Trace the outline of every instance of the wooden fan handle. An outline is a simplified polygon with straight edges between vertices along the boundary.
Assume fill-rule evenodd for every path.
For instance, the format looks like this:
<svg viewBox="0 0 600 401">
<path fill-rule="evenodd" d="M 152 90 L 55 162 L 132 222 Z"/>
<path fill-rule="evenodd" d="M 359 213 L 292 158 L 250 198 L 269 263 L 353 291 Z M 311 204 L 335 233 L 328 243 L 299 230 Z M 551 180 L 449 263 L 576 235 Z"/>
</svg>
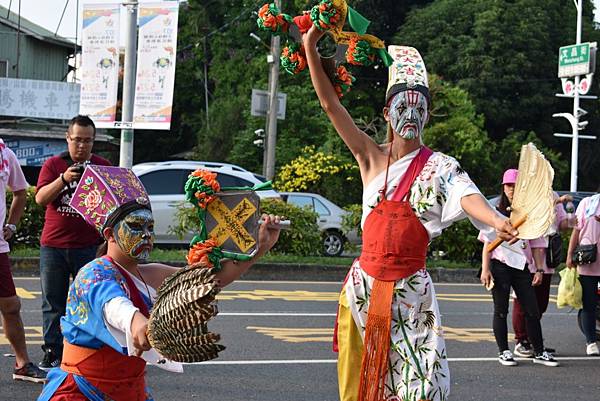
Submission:
<svg viewBox="0 0 600 401">
<path fill-rule="evenodd" d="M 504 240 L 499 237 L 492 242 L 488 245 L 487 251 L 491 253 L 494 250 L 504 242 Z M 523 216 L 519 219 L 512 225 L 514 228 L 518 228 L 526 221 L 527 217 L 527 215 Z"/>
</svg>

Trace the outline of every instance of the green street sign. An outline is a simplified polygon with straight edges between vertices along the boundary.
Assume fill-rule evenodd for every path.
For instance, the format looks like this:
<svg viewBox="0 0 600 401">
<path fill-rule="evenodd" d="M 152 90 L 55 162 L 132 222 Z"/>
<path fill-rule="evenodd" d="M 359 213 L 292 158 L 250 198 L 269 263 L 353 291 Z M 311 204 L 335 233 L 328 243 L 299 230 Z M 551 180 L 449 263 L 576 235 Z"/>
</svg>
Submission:
<svg viewBox="0 0 600 401">
<path fill-rule="evenodd" d="M 595 57 L 591 57 L 591 48 L 595 49 L 595 44 L 585 43 L 561 47 L 559 50 L 559 59 L 558 78 L 571 77 L 588 74 L 594 70 L 592 63 L 590 61 L 595 61 Z"/>
</svg>

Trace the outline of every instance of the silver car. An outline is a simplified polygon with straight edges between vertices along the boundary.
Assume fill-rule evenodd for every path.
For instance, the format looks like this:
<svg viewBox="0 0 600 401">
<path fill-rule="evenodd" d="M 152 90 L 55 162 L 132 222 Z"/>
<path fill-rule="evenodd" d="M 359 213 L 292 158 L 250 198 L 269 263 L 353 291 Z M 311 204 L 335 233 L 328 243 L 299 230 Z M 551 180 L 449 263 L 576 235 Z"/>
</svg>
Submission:
<svg viewBox="0 0 600 401">
<path fill-rule="evenodd" d="M 327 256 L 340 256 L 344 250 L 344 245 L 346 241 L 352 244 L 361 244 L 361 239 L 354 230 L 344 235 L 342 228 L 342 224 L 343 216 L 350 213 L 343 209 L 319 194 L 303 192 L 279 192 L 281 198 L 288 203 L 301 207 L 309 207 L 318 214 L 318 218 L 317 223 L 321 232 L 323 233 L 323 253 Z"/>
<path fill-rule="evenodd" d="M 194 234 L 192 232 L 182 240 L 169 232 L 169 228 L 178 224 L 176 217 L 176 208 L 181 202 L 185 201 L 184 188 L 185 183 L 190 173 L 199 168 L 205 169 L 217 173 L 217 180 L 222 187 L 251 187 L 265 181 L 260 177 L 236 165 L 223 163 L 194 161 L 166 161 L 164 162 L 153 162 L 137 164 L 131 168 L 140 179 L 149 195 L 155 222 L 156 244 L 188 244 Z M 280 198 L 278 193 L 274 190 L 256 191 L 260 198 Z"/>
</svg>

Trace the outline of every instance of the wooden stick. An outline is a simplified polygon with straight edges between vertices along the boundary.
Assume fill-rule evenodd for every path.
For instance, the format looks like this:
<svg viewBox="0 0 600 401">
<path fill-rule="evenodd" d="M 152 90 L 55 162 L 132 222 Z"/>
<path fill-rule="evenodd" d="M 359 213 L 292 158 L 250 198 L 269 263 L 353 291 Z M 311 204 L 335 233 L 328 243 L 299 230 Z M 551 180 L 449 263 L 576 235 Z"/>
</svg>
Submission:
<svg viewBox="0 0 600 401">
<path fill-rule="evenodd" d="M 490 253 L 503 243 L 505 241 L 499 237 L 497 237 L 494 241 L 489 244 L 487 249 Z M 511 223 L 514 228 L 519 228 L 526 220 L 528 215 L 524 215 L 518 220 L 513 224 Z"/>
</svg>

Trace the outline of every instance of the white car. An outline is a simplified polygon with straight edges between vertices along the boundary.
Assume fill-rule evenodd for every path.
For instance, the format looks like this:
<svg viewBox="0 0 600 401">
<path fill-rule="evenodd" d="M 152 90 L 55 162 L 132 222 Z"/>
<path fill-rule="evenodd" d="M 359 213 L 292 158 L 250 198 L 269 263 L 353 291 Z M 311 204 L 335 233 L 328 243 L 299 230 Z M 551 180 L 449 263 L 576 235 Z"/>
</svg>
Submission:
<svg viewBox="0 0 600 401">
<path fill-rule="evenodd" d="M 318 194 L 303 192 L 280 192 L 281 198 L 288 203 L 301 207 L 309 207 L 319 215 L 317 222 L 320 230 L 323 234 L 323 253 L 327 256 L 340 256 L 344 249 L 344 245 L 346 241 L 356 245 L 361 243 L 361 239 L 354 230 L 345 235 L 342 230 L 342 224 L 343 216 L 349 213 L 326 198 Z"/>
<path fill-rule="evenodd" d="M 199 168 L 205 169 L 217 173 L 217 179 L 222 187 L 236 187 L 245 186 L 252 187 L 265 181 L 263 178 L 236 165 L 223 163 L 194 161 L 166 161 L 164 162 L 152 162 L 137 164 L 131 168 L 142 182 L 149 196 L 155 221 L 154 229 L 156 238 L 154 243 L 161 244 L 188 244 L 192 237 L 192 232 L 182 240 L 169 232 L 169 228 L 178 224 L 175 216 L 177 207 L 181 202 L 185 201 L 184 186 L 190 173 Z M 275 190 L 266 190 L 256 192 L 260 198 L 281 198 Z"/>
</svg>

